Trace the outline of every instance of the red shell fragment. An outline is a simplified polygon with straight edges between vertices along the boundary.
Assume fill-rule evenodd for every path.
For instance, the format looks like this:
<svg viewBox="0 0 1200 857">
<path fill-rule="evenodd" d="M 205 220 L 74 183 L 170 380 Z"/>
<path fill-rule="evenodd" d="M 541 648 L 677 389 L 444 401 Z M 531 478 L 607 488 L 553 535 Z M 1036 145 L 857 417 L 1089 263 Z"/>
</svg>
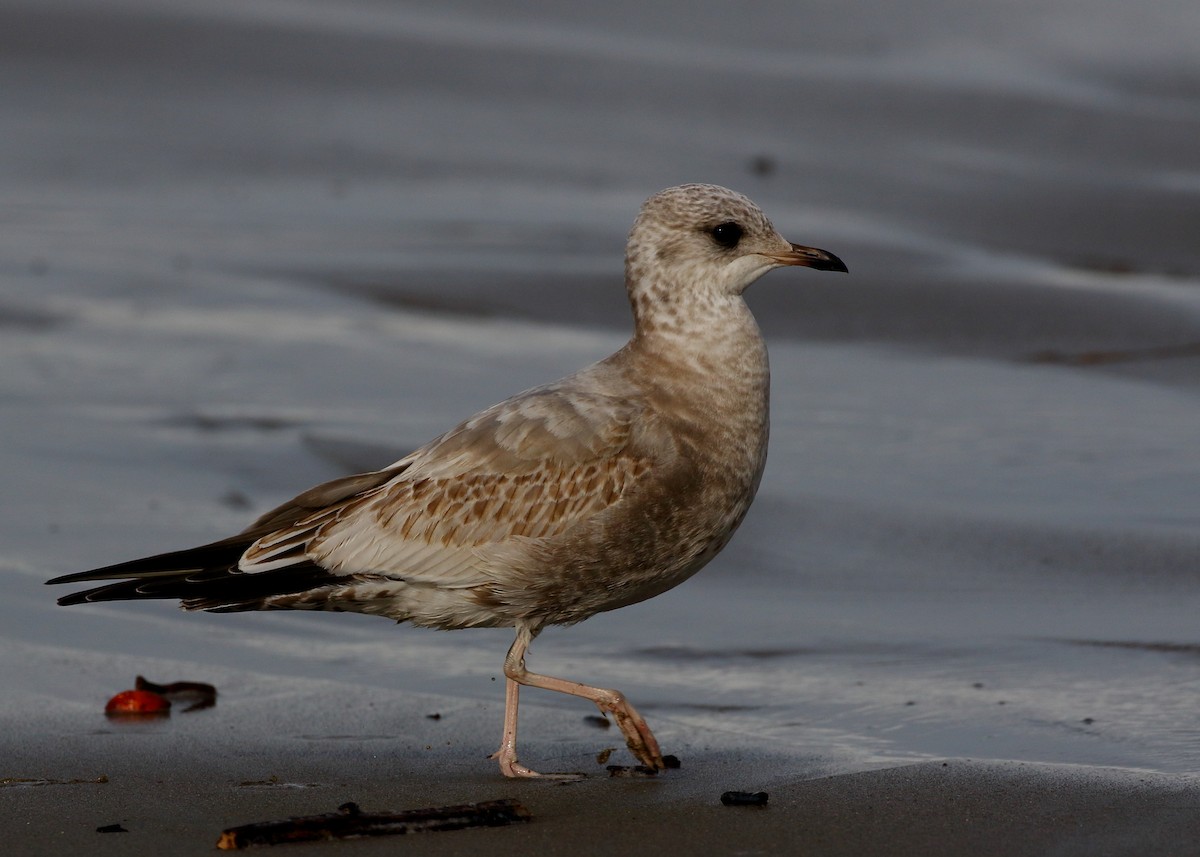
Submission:
<svg viewBox="0 0 1200 857">
<path fill-rule="evenodd" d="M 117 694 L 110 699 L 105 707 L 105 714 L 112 716 L 168 715 L 171 705 L 170 701 L 160 694 L 144 690 L 127 690 Z"/>
</svg>

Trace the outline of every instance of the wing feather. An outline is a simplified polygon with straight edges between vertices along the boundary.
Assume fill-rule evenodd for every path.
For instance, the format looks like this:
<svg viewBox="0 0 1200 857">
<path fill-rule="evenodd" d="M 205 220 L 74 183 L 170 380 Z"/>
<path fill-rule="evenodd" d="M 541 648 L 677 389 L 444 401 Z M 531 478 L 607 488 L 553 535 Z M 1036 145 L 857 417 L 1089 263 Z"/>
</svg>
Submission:
<svg viewBox="0 0 1200 857">
<path fill-rule="evenodd" d="M 532 390 L 485 411 L 394 465 L 394 477 L 339 506 L 318 512 L 259 538 L 244 554 L 239 567 L 246 572 L 273 570 L 290 562 L 313 561 L 335 573 L 398 578 L 407 583 L 466 588 L 488 582 L 496 561 L 515 540 L 532 541 L 553 539 L 610 508 L 629 495 L 652 466 L 653 458 L 633 434 L 633 426 L 645 423 L 636 397 L 582 393 L 577 386 L 567 394 L 558 385 Z"/>
</svg>

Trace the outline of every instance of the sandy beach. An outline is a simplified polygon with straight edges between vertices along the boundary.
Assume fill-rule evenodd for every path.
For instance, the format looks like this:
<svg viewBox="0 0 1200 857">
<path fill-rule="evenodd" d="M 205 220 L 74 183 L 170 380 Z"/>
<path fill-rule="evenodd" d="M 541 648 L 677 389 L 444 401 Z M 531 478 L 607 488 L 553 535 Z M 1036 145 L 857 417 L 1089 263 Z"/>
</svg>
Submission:
<svg viewBox="0 0 1200 857">
<path fill-rule="evenodd" d="M 1148 15 L 1108 0 L 848 7 L 765 3 L 756 15 L 619 2 L 582 10 L 528 2 L 505 13 L 467 0 L 437 7 L 306 0 L 1 0 L 0 413 L 0 681 L 0 810 L 10 854 L 209 853 L 224 827 L 358 805 L 388 811 L 515 796 L 534 814 L 530 825 L 288 848 L 305 853 L 441 852 L 1076 855 L 1200 854 L 1198 579 L 1200 575 L 1200 149 L 1200 66 L 1195 2 L 1168 0 Z M 730 547 L 695 579 L 663 596 L 538 638 L 529 666 L 626 691 L 683 766 L 654 780 L 609 778 L 597 754 L 631 760 L 581 702 L 533 692 L 522 697 L 522 757 L 535 767 L 588 772 L 572 785 L 504 781 L 486 757 L 499 741 L 506 631 L 432 633 L 355 615 L 187 615 L 168 603 L 57 608 L 48 577 L 219 538 L 315 482 L 387 464 L 485 405 L 606 356 L 628 336 L 620 257 L 631 219 L 650 192 L 685 181 L 718 182 L 750 195 L 789 239 L 834 250 L 852 272 L 835 280 L 774 271 L 747 295 L 772 351 L 772 445 L 759 499 Z M 102 707 L 137 676 L 216 685 L 217 706 L 148 723 L 110 722 Z M 768 791 L 767 808 L 721 806 L 727 790 Z"/>
<path fill-rule="evenodd" d="M 24 782 L 5 781 L 1 792 L 15 853 L 34 855 L 75 853 L 134 854 L 165 847 L 182 855 L 212 853 L 219 832 L 238 825 L 329 812 L 351 799 L 370 812 L 515 798 L 533 814 L 528 825 L 267 848 L 310 853 L 392 853 L 399 847 L 434 854 L 470 854 L 484 848 L 498 854 L 686 851 L 704 853 L 1075 855 L 1138 853 L 1194 854 L 1200 827 L 1195 808 L 1200 792 L 1193 778 L 1105 767 L 948 759 L 846 773 L 831 772 L 824 751 L 782 754 L 750 736 L 734 737 L 715 730 L 669 729 L 667 749 L 679 753 L 682 767 L 653 779 L 610 778 L 594 756 L 613 745 L 613 733 L 587 725 L 578 711 L 535 709 L 527 754 L 589 777 L 569 783 L 502 780 L 485 759 L 491 727 L 502 706 L 425 693 L 389 693 L 331 681 L 292 681 L 234 671 L 217 675 L 228 691 L 216 708 L 145 722 L 102 721 L 81 706 L 6 712 L 29 718 L 21 746 L 6 746 L 6 769 L 25 772 Z M 89 686 L 101 658 L 57 658 L 55 673 Z M 766 807 L 723 807 L 719 796 L 729 790 L 768 792 Z M 174 664 L 140 659 L 159 671 Z M 98 833 L 97 828 L 113 825 L 126 832 Z"/>
<path fill-rule="evenodd" d="M 404 847 L 424 854 L 529 853 L 674 852 L 768 854 L 813 853 L 836 855 L 884 854 L 1081 855 L 1128 853 L 1194 854 L 1200 827 L 1195 814 L 1196 785 L 1155 774 L 957 760 L 820 778 L 778 757 L 717 755 L 706 760 L 713 770 L 674 773 L 662 782 L 592 779 L 568 785 L 503 781 L 491 775 L 467 774 L 453 766 L 431 777 L 427 764 L 380 763 L 378 756 L 353 743 L 335 758 L 317 762 L 311 752 L 284 768 L 303 782 L 239 780 L 250 769 L 184 753 L 170 755 L 190 771 L 148 774 L 145 755 L 111 765 L 115 777 L 105 784 L 27 787 L 6 800 L 18 822 L 13 827 L 21 854 L 101 853 L 119 855 L 166 847 L 181 855 L 213 853 L 219 830 L 244 823 L 328 812 L 349 798 L 372 810 L 412 808 L 507 797 L 518 799 L 534 816 L 527 825 L 259 848 L 256 852 L 384 854 Z M 730 782 L 767 788 L 767 807 L 725 807 L 718 799 Z M 94 828 L 118 823 L 128 832 L 100 834 Z M 66 805 L 78 802 L 87 808 L 63 813 Z"/>
</svg>

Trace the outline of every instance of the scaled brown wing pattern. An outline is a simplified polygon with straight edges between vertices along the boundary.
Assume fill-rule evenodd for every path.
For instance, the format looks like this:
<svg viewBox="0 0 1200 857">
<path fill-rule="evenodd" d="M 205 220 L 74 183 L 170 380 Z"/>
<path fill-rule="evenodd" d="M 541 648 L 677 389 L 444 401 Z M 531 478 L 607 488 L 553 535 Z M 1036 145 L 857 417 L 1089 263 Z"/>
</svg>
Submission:
<svg viewBox="0 0 1200 857">
<path fill-rule="evenodd" d="M 634 451 L 632 433 L 638 406 L 628 398 L 560 392 L 556 385 L 527 393 L 487 410 L 393 466 L 402 469 L 396 477 L 348 502 L 297 522 L 294 526 L 263 537 L 247 553 L 242 565 L 247 571 L 276 566 L 305 555 L 341 573 L 395 574 L 409 580 L 427 579 L 451 585 L 470 585 L 489 563 L 489 548 L 513 539 L 550 539 L 621 500 L 651 468 L 650 456 Z"/>
</svg>

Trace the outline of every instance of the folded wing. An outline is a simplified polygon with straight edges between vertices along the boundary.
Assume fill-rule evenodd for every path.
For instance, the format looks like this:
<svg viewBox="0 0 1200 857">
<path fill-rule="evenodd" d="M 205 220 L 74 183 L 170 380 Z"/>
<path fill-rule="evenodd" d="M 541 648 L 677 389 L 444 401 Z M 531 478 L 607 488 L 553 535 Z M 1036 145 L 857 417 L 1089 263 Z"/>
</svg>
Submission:
<svg viewBox="0 0 1200 857">
<path fill-rule="evenodd" d="M 637 397 L 605 395 L 562 383 L 530 391 L 485 411 L 383 471 L 348 477 L 321 485 L 268 512 L 240 534 L 212 544 L 57 578 L 51 584 L 113 579 L 121 581 L 61 598 L 60 604 L 147 598 L 180 598 L 188 608 L 215 610 L 265 609 L 273 597 L 347 586 L 362 581 L 398 581 L 405 585 L 448 589 L 486 586 L 515 549 L 561 536 L 628 499 L 662 456 L 648 440 Z"/>
</svg>

